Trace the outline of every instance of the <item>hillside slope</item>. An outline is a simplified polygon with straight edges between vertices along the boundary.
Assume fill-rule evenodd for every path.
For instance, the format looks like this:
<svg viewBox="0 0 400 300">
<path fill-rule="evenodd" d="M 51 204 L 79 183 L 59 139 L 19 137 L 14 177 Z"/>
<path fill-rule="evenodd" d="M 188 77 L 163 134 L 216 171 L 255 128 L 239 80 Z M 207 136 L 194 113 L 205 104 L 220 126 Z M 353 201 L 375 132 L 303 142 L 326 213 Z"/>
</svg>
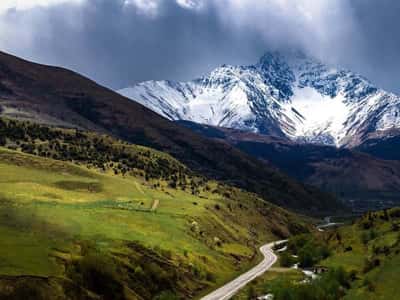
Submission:
<svg viewBox="0 0 400 300">
<path fill-rule="evenodd" d="M 327 233 L 329 244 L 332 250 L 332 255 L 326 260 L 320 263 L 329 267 L 333 267 L 342 266 L 348 271 L 353 273 L 353 281 L 351 288 L 343 299 L 349 300 L 368 299 L 397 299 L 400 292 L 400 288 L 396 279 L 400 274 L 400 241 L 399 237 L 400 219 L 400 210 L 396 208 L 388 210 L 367 213 L 352 224 Z"/>
<path fill-rule="evenodd" d="M 244 290 L 235 300 L 255 299 L 259 296 L 270 294 L 277 300 L 296 299 L 319 300 L 323 299 L 342 300 L 393 300 L 398 299 L 400 288 L 398 281 L 400 273 L 400 240 L 399 236 L 400 224 L 400 208 L 395 208 L 382 211 L 370 212 L 357 219 L 335 226 L 329 226 L 307 234 L 290 237 L 287 246 L 279 251 L 281 267 L 274 270 L 260 278 Z M 298 268 L 292 268 L 296 262 Z M 311 278 L 311 271 L 315 272 Z"/>
<path fill-rule="evenodd" d="M 221 179 L 259 194 L 275 203 L 293 208 L 314 211 L 328 210 L 337 206 L 334 199 L 314 189 L 303 186 L 274 169 L 227 144 L 206 139 L 161 117 L 139 104 L 129 100 L 75 73 L 64 69 L 34 64 L 0 52 L 0 98 L 1 114 L 10 118 L 24 119 L 47 124 L 84 129 L 109 134 L 133 143 L 152 147 L 166 152 L 184 163 L 193 170 L 211 178 Z"/>
<path fill-rule="evenodd" d="M 400 160 L 400 130 L 392 130 L 387 133 L 383 134 L 383 133 L 369 136 L 363 141 L 364 142 L 355 148 L 359 151 L 364 152 L 379 158 L 387 160 Z"/>
<path fill-rule="evenodd" d="M 223 282 L 257 262 L 257 246 L 266 241 L 282 238 L 292 233 L 307 231 L 307 225 L 298 217 L 265 201 L 253 194 L 196 176 L 186 167 L 168 155 L 148 148 L 127 144 L 106 136 L 72 130 L 51 129 L 28 123 L 18 124 L 14 121 L 5 121 L 2 132 L 7 128 L 22 138 L 13 140 L 8 132 L 5 145 L 13 150 L 0 147 L 0 228 L 2 238 L 0 274 L 0 299 L 7 299 L 125 299 L 153 299 L 158 296 L 167 295 L 181 299 L 190 299 Z M 97 155 L 96 147 L 109 147 Z M 137 157 L 130 165 L 126 161 L 130 157 Z M 29 151 L 34 155 L 20 152 Z"/>
<path fill-rule="evenodd" d="M 242 151 L 260 159 L 267 161 L 289 175 L 308 184 L 316 186 L 326 191 L 334 194 L 349 205 L 355 210 L 366 210 L 377 209 L 397 205 L 400 198 L 400 163 L 396 161 L 388 161 L 350 149 L 339 149 L 329 146 L 295 143 L 285 139 L 230 129 L 208 126 L 185 121 L 178 122 L 207 137 L 225 141 L 236 147 Z M 371 143 L 370 149 L 373 155 L 372 147 L 382 147 L 383 144 Z M 395 148 L 388 147 L 391 151 L 392 155 L 396 155 Z"/>
</svg>

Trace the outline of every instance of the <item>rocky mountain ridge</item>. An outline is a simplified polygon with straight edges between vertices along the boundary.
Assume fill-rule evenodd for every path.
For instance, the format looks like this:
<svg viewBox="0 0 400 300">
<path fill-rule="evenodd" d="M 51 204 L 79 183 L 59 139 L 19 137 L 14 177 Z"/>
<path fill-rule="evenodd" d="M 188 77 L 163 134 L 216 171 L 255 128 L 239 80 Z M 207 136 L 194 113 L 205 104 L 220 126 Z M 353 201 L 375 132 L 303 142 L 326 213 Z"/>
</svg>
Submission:
<svg viewBox="0 0 400 300">
<path fill-rule="evenodd" d="M 275 52 L 267 52 L 257 64 L 249 66 L 232 66 L 224 65 L 204 76 L 189 82 L 155 81 L 144 82 L 119 91 L 123 95 L 140 103 L 171 120 L 185 120 L 210 125 L 237 129 L 287 138 L 291 140 L 319 144 L 354 147 L 358 145 L 371 134 L 376 135 L 400 127 L 400 98 L 396 95 L 379 88 L 360 75 L 350 71 L 326 65 L 319 61 L 299 53 L 284 54 Z"/>
</svg>

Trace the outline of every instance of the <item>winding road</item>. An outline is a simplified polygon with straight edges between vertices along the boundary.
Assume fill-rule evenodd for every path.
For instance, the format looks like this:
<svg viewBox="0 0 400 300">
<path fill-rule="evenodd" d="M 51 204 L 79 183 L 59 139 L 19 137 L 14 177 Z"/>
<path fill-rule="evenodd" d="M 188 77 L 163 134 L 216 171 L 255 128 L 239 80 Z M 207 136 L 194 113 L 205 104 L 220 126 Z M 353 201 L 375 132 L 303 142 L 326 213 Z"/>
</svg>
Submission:
<svg viewBox="0 0 400 300">
<path fill-rule="evenodd" d="M 261 247 L 260 250 L 264 257 L 263 261 L 253 268 L 230 282 L 211 293 L 200 299 L 203 300 L 225 300 L 229 299 L 233 296 L 242 288 L 257 277 L 261 275 L 271 268 L 276 261 L 278 257 L 272 252 L 272 247 L 278 244 L 286 243 L 286 239 L 281 241 L 279 241 L 267 244 Z"/>
</svg>

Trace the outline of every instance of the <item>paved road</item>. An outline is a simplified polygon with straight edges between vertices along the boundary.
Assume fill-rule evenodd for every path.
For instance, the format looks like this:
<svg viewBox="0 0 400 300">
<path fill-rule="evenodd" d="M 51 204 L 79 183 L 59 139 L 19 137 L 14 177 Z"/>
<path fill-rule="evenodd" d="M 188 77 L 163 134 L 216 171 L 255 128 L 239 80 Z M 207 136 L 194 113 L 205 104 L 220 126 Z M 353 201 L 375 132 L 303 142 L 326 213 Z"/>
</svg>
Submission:
<svg viewBox="0 0 400 300">
<path fill-rule="evenodd" d="M 203 300 L 225 300 L 229 299 L 233 296 L 242 288 L 251 281 L 264 273 L 269 269 L 270 269 L 277 259 L 277 257 L 271 249 L 274 245 L 279 244 L 286 242 L 285 240 L 264 245 L 259 249 L 264 256 L 263 261 L 252 269 L 238 277 L 232 281 L 221 287 L 215 291 L 200 299 Z"/>
</svg>

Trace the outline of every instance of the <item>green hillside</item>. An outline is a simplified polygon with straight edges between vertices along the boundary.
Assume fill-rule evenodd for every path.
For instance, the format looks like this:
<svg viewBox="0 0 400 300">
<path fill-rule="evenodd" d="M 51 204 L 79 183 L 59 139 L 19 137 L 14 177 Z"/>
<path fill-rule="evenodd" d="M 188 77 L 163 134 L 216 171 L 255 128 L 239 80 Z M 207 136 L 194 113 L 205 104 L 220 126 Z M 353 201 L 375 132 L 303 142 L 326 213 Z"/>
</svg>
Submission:
<svg viewBox="0 0 400 300">
<path fill-rule="evenodd" d="M 341 266 L 349 272 L 355 274 L 356 279 L 353 283 L 351 288 L 344 299 L 359 299 L 397 299 L 400 294 L 400 287 L 397 280 L 400 274 L 400 209 L 395 208 L 378 212 L 368 213 L 351 225 L 343 227 L 332 233 L 329 237 L 330 246 L 333 250 L 333 255 L 325 261 L 322 261 L 324 265 L 331 267 Z"/>
<path fill-rule="evenodd" d="M 338 228 L 328 228 L 321 232 L 316 230 L 309 233 L 290 237 L 287 246 L 287 250 L 279 254 L 279 262 L 268 272 L 244 288 L 234 299 L 252 299 L 272 292 L 275 300 L 337 300 L 341 299 L 348 300 L 398 300 L 400 293 L 400 287 L 398 283 L 400 272 L 400 207 L 382 211 L 368 213 L 360 218 Z M 325 270 L 312 280 L 308 279 L 301 271 L 291 268 L 296 262 L 301 269 L 310 270 Z"/>
<path fill-rule="evenodd" d="M 32 299 L 75 299 L 79 296 L 83 299 L 152 299 L 158 296 L 187 299 L 198 296 L 224 282 L 253 265 L 259 260 L 257 248 L 262 243 L 307 230 L 305 223 L 296 216 L 265 201 L 252 194 L 202 178 L 168 155 L 151 149 L 127 144 L 106 136 L 73 130 L 55 129 L 24 123 L 10 123 L 6 120 L 2 126 L 3 145 L 11 149 L 0 148 L 0 227 L 1 237 L 0 258 L 0 297 L 19 299 L 24 295 L 38 295 Z"/>
</svg>

